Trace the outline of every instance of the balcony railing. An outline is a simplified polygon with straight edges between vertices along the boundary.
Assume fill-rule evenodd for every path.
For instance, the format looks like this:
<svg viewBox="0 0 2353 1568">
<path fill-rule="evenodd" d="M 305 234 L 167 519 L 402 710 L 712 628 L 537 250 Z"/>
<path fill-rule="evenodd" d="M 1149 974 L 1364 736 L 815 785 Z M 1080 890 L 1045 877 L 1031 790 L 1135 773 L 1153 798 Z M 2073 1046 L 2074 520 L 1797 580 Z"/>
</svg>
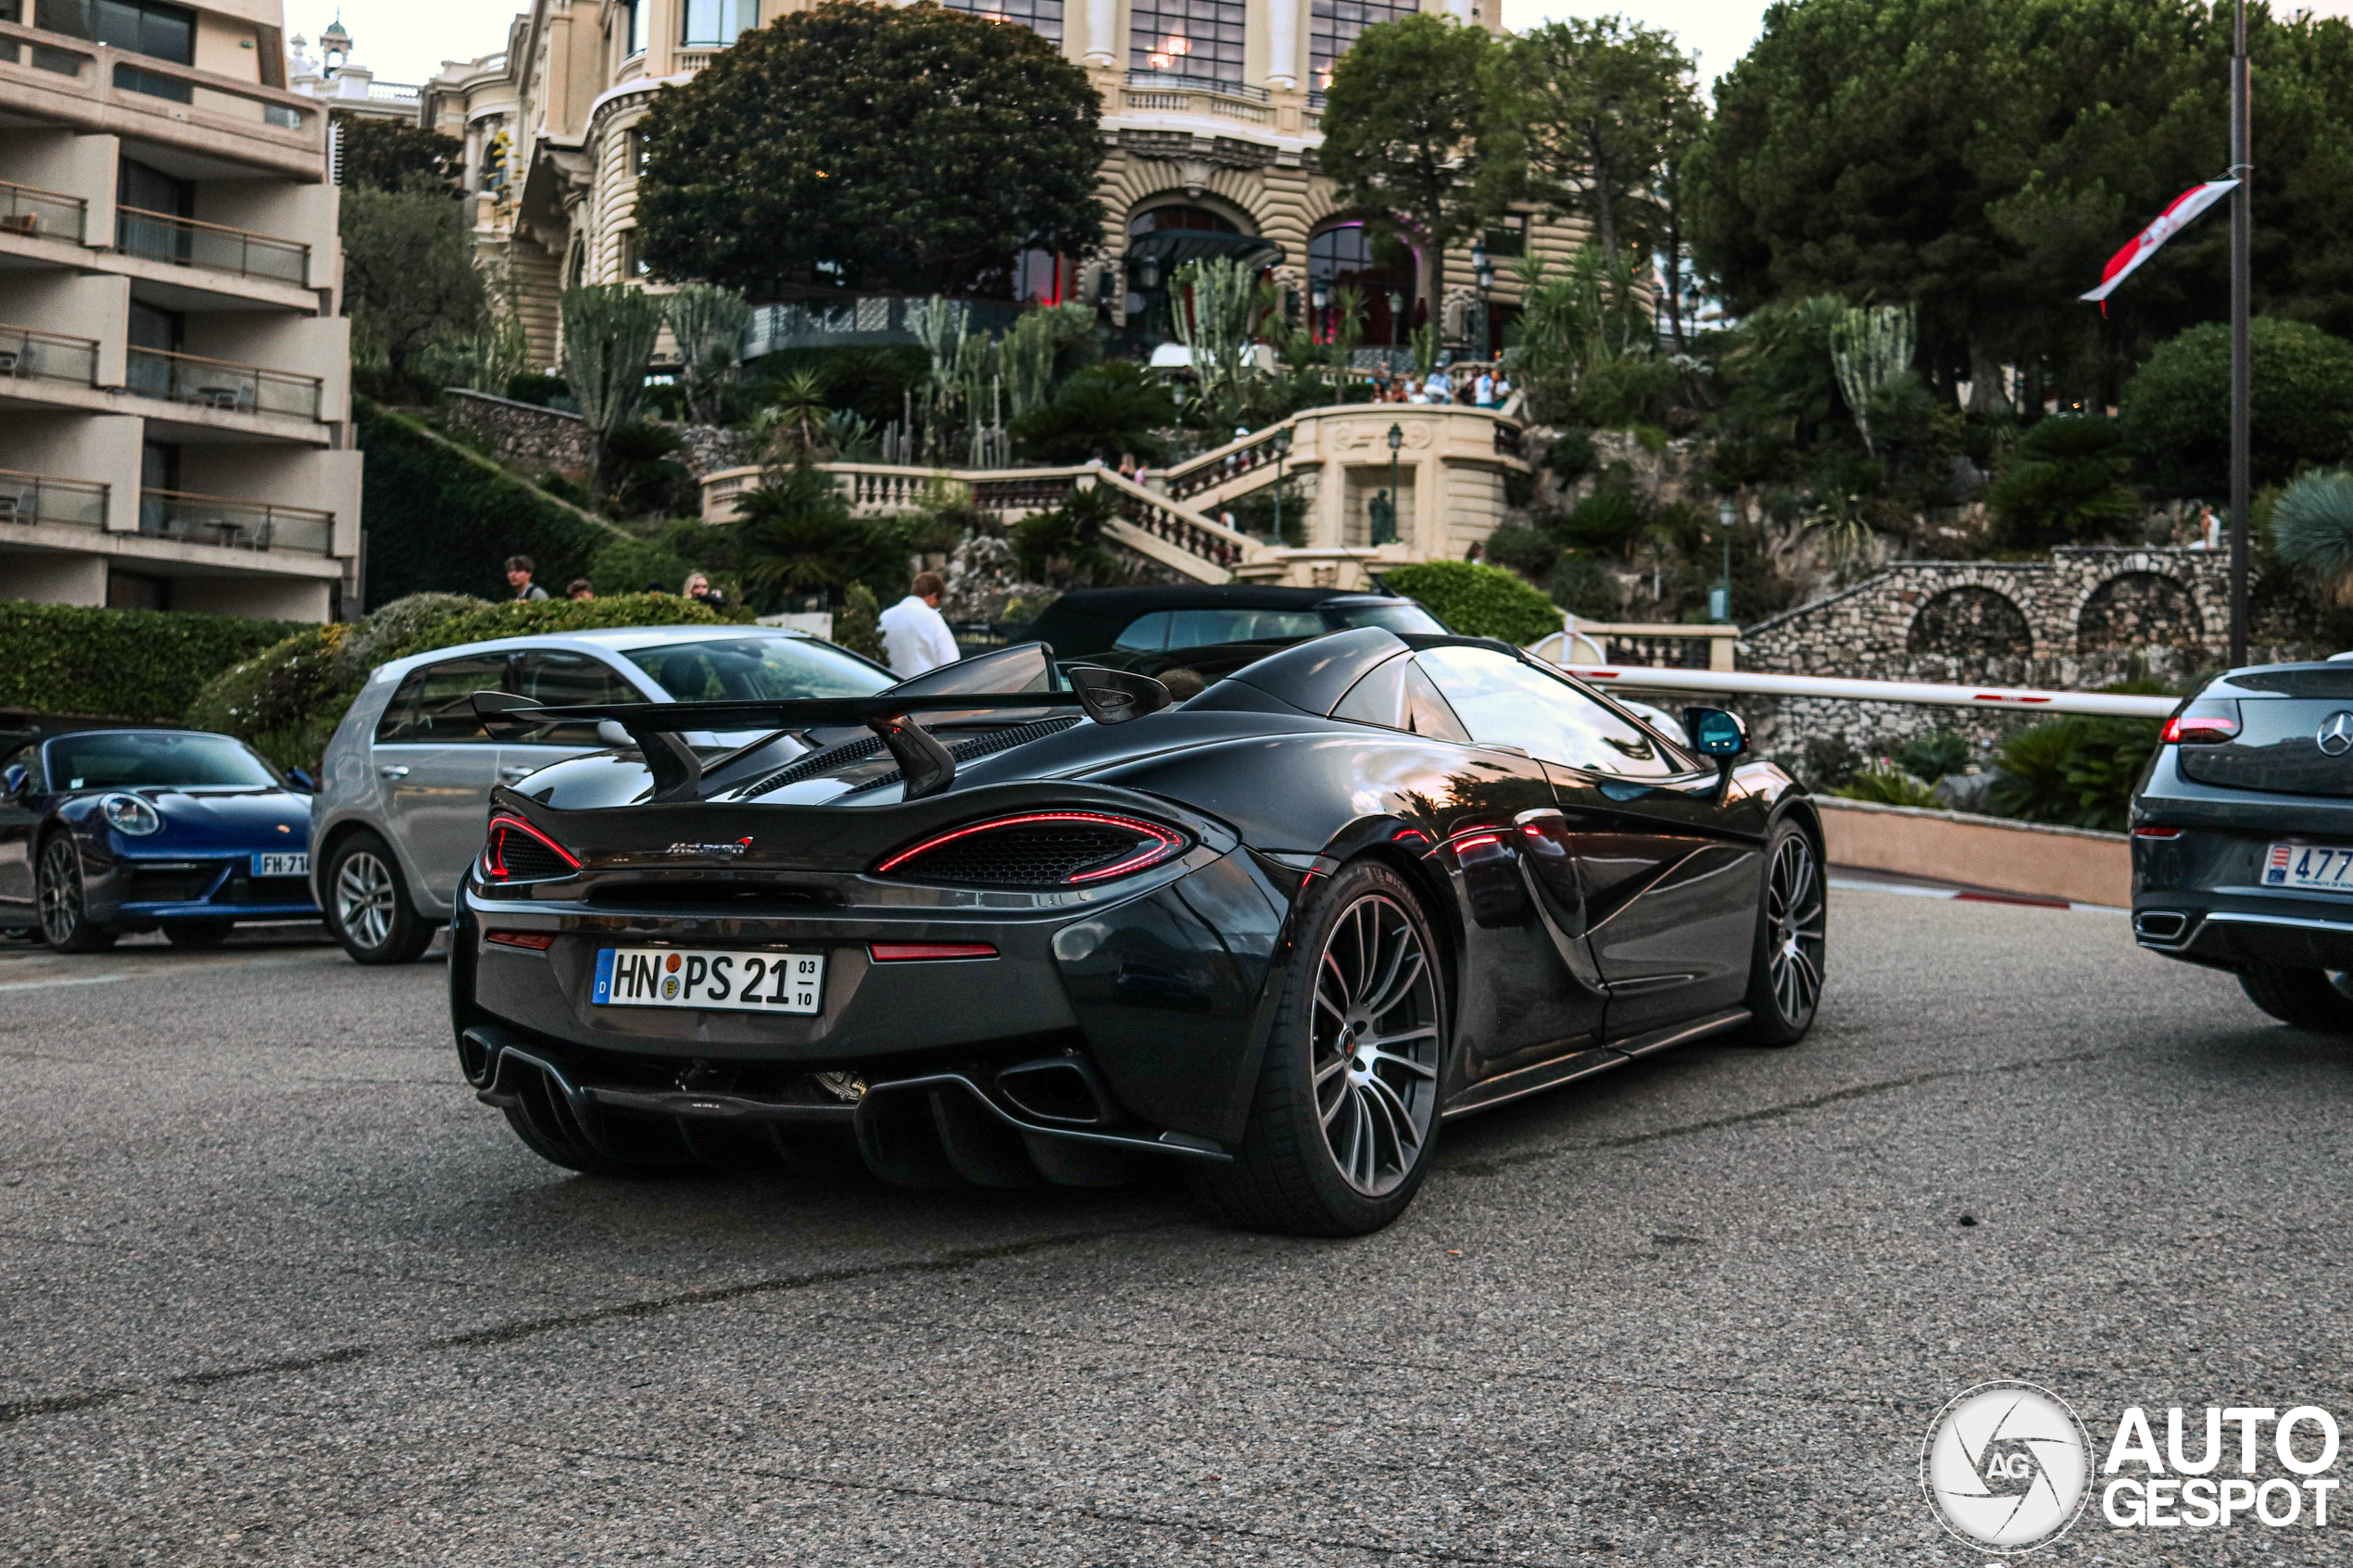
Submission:
<svg viewBox="0 0 2353 1568">
<path fill-rule="evenodd" d="M 33 379 L 50 380 L 95 386 L 98 344 L 93 340 L 0 324 L 0 383 Z"/>
<path fill-rule="evenodd" d="M 165 490 L 145 489 L 141 492 L 139 533 L 144 536 L 243 550 L 292 552 L 324 556 L 332 553 L 333 513 L 327 511 Z"/>
<path fill-rule="evenodd" d="M 78 244 L 83 240 L 87 204 L 80 197 L 0 181 L 0 237 L 49 238 Z"/>
<path fill-rule="evenodd" d="M 91 41 L 74 33 L 30 27 L 0 18 L 0 67 L 24 67 L 79 82 L 98 107 L 136 109 L 175 121 L 187 119 L 189 115 L 162 106 L 183 105 L 220 123 L 296 133 L 294 138 L 273 137 L 279 149 L 315 153 L 323 143 L 321 107 L 303 95 Z"/>
<path fill-rule="evenodd" d="M 106 525 L 109 487 L 106 483 L 57 479 L 34 473 L 0 470 L 0 523 L 67 525 L 103 529 Z"/>
<path fill-rule="evenodd" d="M 1270 103 L 1272 95 L 1267 89 L 1240 82 L 1181 73 L 1141 70 L 1129 70 L 1125 85 L 1135 90 L 1181 92 L 1193 91 L 1213 93 L 1259 103 Z"/>
<path fill-rule="evenodd" d="M 242 230 L 132 207 L 119 208 L 117 245 L 122 252 L 161 261 L 308 286 L 310 246 Z"/>
<path fill-rule="evenodd" d="M 138 395 L 237 412 L 258 412 L 317 420 L 321 416 L 323 385 L 320 378 L 134 346 L 128 350 L 124 390 Z"/>
</svg>

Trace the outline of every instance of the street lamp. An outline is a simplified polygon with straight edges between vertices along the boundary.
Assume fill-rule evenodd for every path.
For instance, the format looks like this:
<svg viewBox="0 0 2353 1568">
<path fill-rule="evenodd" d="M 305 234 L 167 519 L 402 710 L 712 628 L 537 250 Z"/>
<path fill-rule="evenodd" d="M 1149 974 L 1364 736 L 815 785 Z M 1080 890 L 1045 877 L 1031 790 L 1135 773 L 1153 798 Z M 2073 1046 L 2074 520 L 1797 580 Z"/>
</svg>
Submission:
<svg viewBox="0 0 2353 1568">
<path fill-rule="evenodd" d="M 1287 431 L 1278 431 L 1272 442 L 1276 460 L 1277 471 L 1274 498 L 1274 537 L 1272 543 L 1279 546 L 1285 542 L 1282 520 L 1283 488 L 1283 467 L 1290 444 L 1290 433 Z"/>
<path fill-rule="evenodd" d="M 1311 326 L 1311 341 L 1323 341 L 1315 339 L 1315 333 L 1319 327 L 1328 335 L 1329 326 L 1324 316 L 1332 299 L 1329 279 L 1316 277 L 1310 280 Z"/>
<path fill-rule="evenodd" d="M 1723 571 L 1718 582 L 1709 591 L 1708 610 L 1710 621 L 1720 624 L 1729 623 L 1730 620 L 1729 602 L 1731 581 L 1731 533 L 1737 514 L 1729 499 L 1719 506 L 1718 519 L 1723 548 Z"/>
<path fill-rule="evenodd" d="M 1402 326 L 1404 308 L 1404 298 L 1401 291 L 1392 289 L 1386 294 L 1390 318 L 1391 344 L 1392 347 L 1400 341 L 1399 332 Z"/>
<path fill-rule="evenodd" d="M 1482 362 L 1491 358 L 1489 296 L 1493 287 L 1495 275 L 1491 258 L 1481 241 L 1475 241 L 1470 252 L 1476 291 L 1478 323 L 1477 337 L 1478 357 Z"/>
<path fill-rule="evenodd" d="M 1403 443 L 1402 425 L 1393 422 L 1385 438 L 1391 455 L 1390 483 L 1386 495 L 1386 505 L 1376 504 L 1372 509 L 1370 543 L 1376 548 L 1397 542 L 1399 535 L 1397 521 L 1400 491 L 1399 483 L 1399 454 Z"/>
</svg>

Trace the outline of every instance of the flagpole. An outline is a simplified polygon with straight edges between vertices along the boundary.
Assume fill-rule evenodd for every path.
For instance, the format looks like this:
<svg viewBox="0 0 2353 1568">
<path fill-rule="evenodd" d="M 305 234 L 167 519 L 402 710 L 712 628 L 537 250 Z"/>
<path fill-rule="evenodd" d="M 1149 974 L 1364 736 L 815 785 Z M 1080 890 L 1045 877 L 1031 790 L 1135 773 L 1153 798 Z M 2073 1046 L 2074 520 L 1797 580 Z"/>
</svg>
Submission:
<svg viewBox="0 0 2353 1568">
<path fill-rule="evenodd" d="M 2231 74 L 2230 174 L 2240 182 L 2232 192 L 2231 274 L 2231 533 L 2229 572 L 2229 663 L 2233 668 L 2245 665 L 2248 657 L 2249 478 L 2251 378 L 2250 301 L 2251 181 L 2251 108 L 2245 0 L 2237 0 Z"/>
</svg>

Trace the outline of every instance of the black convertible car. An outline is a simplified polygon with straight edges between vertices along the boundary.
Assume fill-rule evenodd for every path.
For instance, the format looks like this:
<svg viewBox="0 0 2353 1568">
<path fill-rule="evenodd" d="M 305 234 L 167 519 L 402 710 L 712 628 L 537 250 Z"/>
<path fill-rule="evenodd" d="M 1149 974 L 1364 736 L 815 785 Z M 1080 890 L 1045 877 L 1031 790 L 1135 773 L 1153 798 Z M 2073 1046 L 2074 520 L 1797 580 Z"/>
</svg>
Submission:
<svg viewBox="0 0 2353 1568">
<path fill-rule="evenodd" d="M 1141 1157 L 1180 1160 L 1215 1208 L 1239 1224 L 1307 1234 L 1360 1234 L 1397 1215 L 1426 1173 L 1441 1122 L 1686 1041 L 1737 1031 L 1759 1045 L 1791 1045 L 1809 1028 L 1821 984 L 1824 919 L 1819 822 L 1799 786 L 1776 766 L 1738 763 L 1746 734 L 1730 712 L 1687 709 L 1688 735 L 1666 734 L 1503 643 L 1364 627 L 1284 648 L 1173 707 L 1163 684 L 1135 672 L 1063 667 L 1041 644 L 1007 648 L 858 699 L 542 709 L 484 692 L 476 707 L 510 734 L 555 721 L 620 725 L 634 744 L 556 765 L 494 795 L 487 844 L 461 891 L 450 976 L 463 1073 L 534 1150 L 573 1170 L 623 1173 L 853 1149 L 881 1176 L 913 1185 L 1115 1182 Z M 688 747 L 681 731 L 774 730 L 726 754 Z"/>
</svg>

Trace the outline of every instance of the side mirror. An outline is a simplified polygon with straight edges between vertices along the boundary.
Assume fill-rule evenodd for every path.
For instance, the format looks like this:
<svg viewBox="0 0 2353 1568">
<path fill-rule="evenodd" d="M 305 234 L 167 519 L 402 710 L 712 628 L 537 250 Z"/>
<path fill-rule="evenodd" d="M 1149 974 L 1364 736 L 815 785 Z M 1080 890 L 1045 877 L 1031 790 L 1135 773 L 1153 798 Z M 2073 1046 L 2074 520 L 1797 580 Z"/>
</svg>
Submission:
<svg viewBox="0 0 2353 1568">
<path fill-rule="evenodd" d="M 1692 707 L 1682 710 L 1683 724 L 1693 751 L 1717 762 L 1718 773 L 1715 795 L 1718 806 L 1729 797 L 1731 775 L 1737 759 L 1748 750 L 1749 742 L 1746 725 L 1738 715 L 1721 709 Z"/>
<path fill-rule="evenodd" d="M 0 796 L 11 800 L 21 797 L 30 775 L 26 766 L 12 765 L 0 773 Z"/>
<path fill-rule="evenodd" d="M 1165 684 L 1149 676 L 1092 666 L 1072 665 L 1063 671 L 1087 715 L 1100 724 L 1108 725 L 1129 721 L 1166 709 L 1174 699 Z"/>
<path fill-rule="evenodd" d="M 299 768 L 291 768 L 285 771 L 289 779 L 301 792 L 315 794 L 318 790 L 318 785 L 308 771 Z"/>
<path fill-rule="evenodd" d="M 637 745 L 626 729 L 616 721 L 604 719 L 596 724 L 596 733 L 600 742 L 614 749 L 634 749 Z"/>
</svg>

